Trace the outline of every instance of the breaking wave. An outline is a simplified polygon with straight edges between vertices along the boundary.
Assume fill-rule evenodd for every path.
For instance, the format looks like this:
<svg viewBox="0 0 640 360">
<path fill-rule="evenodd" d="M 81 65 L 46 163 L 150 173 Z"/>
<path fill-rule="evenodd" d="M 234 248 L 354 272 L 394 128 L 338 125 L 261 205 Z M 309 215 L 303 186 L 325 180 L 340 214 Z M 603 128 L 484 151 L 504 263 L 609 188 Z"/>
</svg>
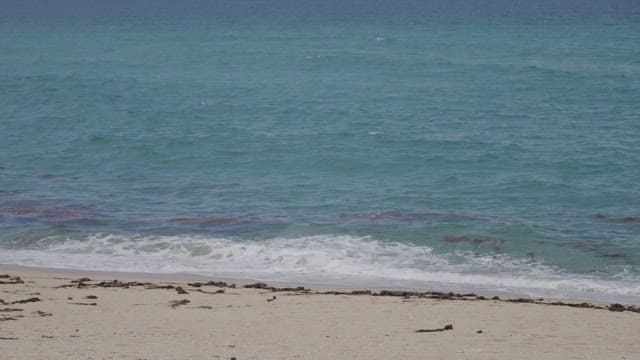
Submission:
<svg viewBox="0 0 640 360">
<path fill-rule="evenodd" d="M 610 278 L 570 273 L 538 261 L 516 258 L 502 254 L 478 254 L 471 252 L 436 253 L 431 247 L 379 241 L 372 238 L 343 235 L 323 235 L 294 238 L 272 238 L 264 240 L 244 240 L 192 235 L 162 236 L 95 234 L 82 239 L 49 238 L 41 240 L 37 249 L 3 251 L 0 255 L 0 262 L 24 265 L 90 270 L 159 273 L 187 273 L 207 276 L 340 287 L 387 287 L 438 290 L 459 290 L 493 292 L 504 292 L 534 296 L 634 302 L 640 301 L 640 278 L 623 269 Z"/>
</svg>

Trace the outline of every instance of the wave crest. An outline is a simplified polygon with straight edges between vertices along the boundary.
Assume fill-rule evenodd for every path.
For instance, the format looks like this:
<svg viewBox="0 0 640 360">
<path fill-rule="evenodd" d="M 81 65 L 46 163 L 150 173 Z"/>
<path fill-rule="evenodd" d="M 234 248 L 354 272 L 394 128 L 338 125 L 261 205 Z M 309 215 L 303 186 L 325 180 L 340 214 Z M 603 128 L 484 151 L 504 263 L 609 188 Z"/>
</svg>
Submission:
<svg viewBox="0 0 640 360">
<path fill-rule="evenodd" d="M 466 290 L 523 294 L 534 296 L 561 297 L 636 302 L 640 301 L 640 279 L 625 269 L 609 279 L 593 276 L 568 273 L 560 269 L 527 259 L 521 259 L 502 254 L 480 254 L 462 251 L 444 254 L 434 252 L 431 247 L 376 240 L 368 236 L 361 237 L 345 235 L 322 235 L 293 238 L 272 238 L 264 240 L 245 240 L 193 235 L 163 236 L 97 234 L 81 239 L 49 239 L 43 243 L 45 250 L 17 250 L 0 254 L 0 262 L 26 265 L 95 270 L 161 273 L 190 273 L 209 276 L 324 285 L 358 287 L 362 286 L 415 288 L 437 290 Z"/>
</svg>

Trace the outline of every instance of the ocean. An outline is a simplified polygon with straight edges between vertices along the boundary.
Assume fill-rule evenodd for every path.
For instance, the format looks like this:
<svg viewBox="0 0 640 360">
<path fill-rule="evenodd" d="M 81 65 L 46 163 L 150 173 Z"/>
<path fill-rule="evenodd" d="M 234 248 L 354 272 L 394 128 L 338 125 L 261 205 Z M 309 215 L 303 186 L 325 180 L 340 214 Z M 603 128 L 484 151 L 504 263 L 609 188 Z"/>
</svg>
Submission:
<svg viewBox="0 0 640 360">
<path fill-rule="evenodd" d="M 634 0 L 510 0 L 325 0 L 97 0 L 23 1 L 5 0 L 0 3 L 0 263 L 73 269 L 196 274 L 206 276 L 340 287 L 378 287 L 452 291 L 505 292 L 521 295 L 640 303 L 640 3 Z"/>
</svg>

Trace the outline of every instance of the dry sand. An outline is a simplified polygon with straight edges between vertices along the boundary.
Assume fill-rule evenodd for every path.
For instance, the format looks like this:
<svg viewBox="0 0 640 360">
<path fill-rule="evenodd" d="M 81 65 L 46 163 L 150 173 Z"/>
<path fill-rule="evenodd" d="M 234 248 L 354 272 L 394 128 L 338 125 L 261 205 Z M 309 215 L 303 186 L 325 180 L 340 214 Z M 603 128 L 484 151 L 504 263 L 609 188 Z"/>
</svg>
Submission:
<svg viewBox="0 0 640 360">
<path fill-rule="evenodd" d="M 640 359 L 640 313 L 488 300 L 465 301 L 428 299 L 419 297 L 321 294 L 316 291 L 274 291 L 266 289 L 188 285 L 188 279 L 153 277 L 141 274 L 87 273 L 92 281 L 70 282 L 84 276 L 78 273 L 1 265 L 0 274 L 11 275 L 0 279 L 0 359 L 325 359 Z M 114 287 L 95 286 L 101 282 L 115 279 L 122 281 Z M 453 329 L 433 332 L 415 332 L 419 329 L 438 329 L 450 324 Z M 171 307 L 171 302 L 189 300 L 184 304 Z M 145 282 L 124 287 L 121 282 Z M 178 294 L 177 286 L 181 287 L 189 294 Z M 40 301 L 20 302 L 35 298 Z M 24 283 L 14 280 L 18 275 Z"/>
</svg>

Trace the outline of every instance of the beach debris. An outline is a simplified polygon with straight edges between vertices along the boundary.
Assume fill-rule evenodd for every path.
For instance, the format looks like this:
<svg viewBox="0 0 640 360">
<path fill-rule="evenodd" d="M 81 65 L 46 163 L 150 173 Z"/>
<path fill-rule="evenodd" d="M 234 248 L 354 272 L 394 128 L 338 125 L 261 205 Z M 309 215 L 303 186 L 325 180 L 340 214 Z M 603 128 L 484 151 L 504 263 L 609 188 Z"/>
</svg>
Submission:
<svg viewBox="0 0 640 360">
<path fill-rule="evenodd" d="M 272 287 L 264 283 L 256 283 L 252 284 L 247 284 L 242 287 L 247 288 L 265 289 L 270 290 L 272 289 Z"/>
<path fill-rule="evenodd" d="M 299 286 L 297 287 L 289 287 L 277 288 L 273 288 L 270 290 L 274 292 L 278 292 L 299 291 L 306 291 L 306 290 L 303 286 Z"/>
<path fill-rule="evenodd" d="M 52 316 L 52 314 L 50 313 L 45 312 L 40 310 L 37 311 L 33 313 L 41 317 L 45 317 Z"/>
<path fill-rule="evenodd" d="M 174 300 L 169 303 L 169 307 L 170 306 L 173 308 L 175 308 L 179 306 L 188 304 L 191 302 L 187 299 L 183 299 L 181 300 Z"/>
<path fill-rule="evenodd" d="M 18 312 L 23 311 L 23 309 L 15 308 L 2 308 L 4 309 L 0 309 L 0 312 Z"/>
<path fill-rule="evenodd" d="M 640 313 L 640 306 L 614 304 L 603 306 L 586 303 L 567 303 L 559 301 L 549 302 L 543 299 L 521 298 L 502 298 L 498 296 L 488 297 L 471 293 L 462 293 L 431 291 L 422 292 L 395 290 L 381 290 L 377 292 L 366 290 L 340 291 L 336 290 L 328 291 L 313 291 L 302 286 L 294 287 L 276 287 L 260 282 L 243 285 L 242 288 L 252 288 L 266 290 L 270 292 L 291 292 L 286 295 L 302 295 L 306 294 L 315 295 L 389 296 L 411 299 L 457 300 L 462 301 L 482 301 L 487 300 L 518 303 L 526 303 L 553 306 L 563 306 L 615 311 L 626 311 Z M 134 281 L 130 282 L 122 282 L 118 280 L 104 281 L 97 283 L 87 283 L 88 278 L 82 278 L 70 284 L 58 286 L 56 288 L 74 287 L 78 288 L 91 287 L 116 288 L 145 287 L 145 289 L 166 289 L 179 291 L 178 288 L 185 289 L 180 286 L 162 285 Z M 189 290 L 209 294 L 218 294 L 225 293 L 225 289 L 221 289 L 211 292 L 200 289 L 204 286 L 213 286 L 222 288 L 237 288 L 236 284 L 231 284 L 220 281 L 187 283 L 190 287 L 195 288 Z M 40 301 L 37 297 L 10 303 L 0 299 L 0 305 L 9 305 L 23 302 Z M 6 275 L 0 275 L 0 278 L 7 278 Z M 70 296 L 67 300 L 73 300 Z"/>
<path fill-rule="evenodd" d="M 432 291 L 422 292 L 416 292 L 392 290 L 382 290 L 378 292 L 374 292 L 358 290 L 348 292 L 346 291 L 338 291 L 316 292 L 310 294 L 329 295 L 358 295 L 387 296 L 402 297 L 406 299 L 425 298 L 425 299 L 446 300 L 473 301 L 482 301 L 487 300 L 517 303 L 524 303 L 553 306 L 562 306 L 593 309 L 607 309 L 611 311 L 627 311 L 640 313 L 640 306 L 636 306 L 632 305 L 626 306 L 619 304 L 612 304 L 606 307 L 587 303 L 568 303 L 560 301 L 552 302 L 545 301 L 543 298 L 536 299 L 526 298 L 507 298 L 503 299 L 498 296 L 494 296 L 490 298 L 472 293 L 461 294 L 450 292 L 449 293 Z"/>
<path fill-rule="evenodd" d="M 422 333 L 437 332 L 441 332 L 451 330 L 453 330 L 453 326 L 452 324 L 448 324 L 441 328 L 431 329 L 419 329 L 414 332 L 418 333 Z"/>
<path fill-rule="evenodd" d="M 215 291 L 206 291 L 202 289 L 197 289 L 193 290 L 192 288 L 192 291 L 196 291 L 201 293 L 210 294 L 220 294 L 225 293 L 225 291 L 224 289 L 220 289 Z"/>
<path fill-rule="evenodd" d="M 213 309 L 213 307 L 208 305 L 202 305 L 197 308 L 204 309 Z"/>
<path fill-rule="evenodd" d="M 88 295 L 84 298 L 89 299 L 98 299 L 98 297 L 94 295 Z"/>
<path fill-rule="evenodd" d="M 617 312 L 622 312 L 626 310 L 626 308 L 624 305 L 617 303 L 615 303 L 608 306 L 607 305 L 607 309 L 610 311 Z"/>
<path fill-rule="evenodd" d="M 53 339 L 54 337 L 55 336 L 44 335 L 44 334 L 40 337 L 48 339 Z"/>
<path fill-rule="evenodd" d="M 580 308 L 600 309 L 604 309 L 604 307 L 591 304 L 583 302 L 584 303 L 566 303 L 561 301 L 558 301 L 549 303 L 541 302 L 537 302 L 535 303 L 556 306 L 564 306 Z"/>
<path fill-rule="evenodd" d="M 130 282 L 122 282 L 116 279 L 117 280 L 107 281 L 103 281 L 93 285 L 94 287 L 111 288 L 124 288 L 126 289 L 130 287 L 139 286 L 144 286 L 149 284 L 141 283 L 136 281 Z"/>
<path fill-rule="evenodd" d="M 0 279 L 7 279 L 6 281 L 4 280 L 0 280 L 0 284 L 10 285 L 11 284 L 22 284 L 25 282 L 18 276 L 13 276 L 6 274 L 2 274 L 4 275 L 0 275 Z"/>
<path fill-rule="evenodd" d="M 305 291 L 305 288 L 303 286 L 293 287 L 285 287 L 281 288 L 270 286 L 264 283 L 256 283 L 252 284 L 247 284 L 242 287 L 247 288 L 253 288 L 260 289 L 269 290 L 273 292 L 277 292 L 298 291 Z"/>
<path fill-rule="evenodd" d="M 176 287 L 172 285 L 161 285 L 149 283 L 150 284 L 145 284 L 145 288 L 148 289 L 164 289 L 171 290 L 176 289 Z"/>
<path fill-rule="evenodd" d="M 509 299 L 505 300 L 508 302 L 525 303 L 535 303 L 536 301 L 536 300 L 528 298 L 516 298 L 514 299 Z"/>
<path fill-rule="evenodd" d="M 372 291 L 370 290 L 354 290 L 349 294 L 354 295 L 372 295 Z"/>
<path fill-rule="evenodd" d="M 67 303 L 69 304 L 76 305 L 93 306 L 97 306 L 97 303 L 88 303 L 77 302 L 73 303 Z"/>
<path fill-rule="evenodd" d="M 13 315 L 15 316 L 10 316 L 0 317 L 0 321 L 15 321 L 19 319 L 17 318 L 21 318 L 25 316 L 22 315 Z"/>
<path fill-rule="evenodd" d="M 476 333 L 478 334 L 482 334 L 483 332 L 483 330 L 477 330 Z"/>
<path fill-rule="evenodd" d="M 54 288 L 118 288 L 127 289 L 131 287 L 143 287 L 148 290 L 162 289 L 169 290 L 174 290 L 178 292 L 178 294 L 188 294 L 184 287 L 171 285 L 163 285 L 146 282 L 130 281 L 132 282 L 123 282 L 118 280 L 104 281 L 96 283 L 90 283 L 90 278 L 79 278 L 81 279 L 74 280 L 69 284 L 57 286 Z M 211 281 L 206 283 L 188 283 L 189 286 L 197 288 L 210 285 L 213 286 L 235 288 L 236 284 L 228 284 L 224 282 L 217 282 Z M 204 293 L 215 294 L 225 293 L 223 289 L 213 292 L 205 291 L 201 289 L 193 290 Z M 94 299 L 90 297 L 85 297 L 88 299 Z"/>
<path fill-rule="evenodd" d="M 221 281 L 209 281 L 205 283 L 198 282 L 190 283 L 188 283 L 189 286 L 198 288 L 204 286 L 211 286 L 222 287 L 235 288 L 237 284 L 229 284 L 225 282 Z"/>
<path fill-rule="evenodd" d="M 275 295 L 271 298 L 269 298 L 268 297 L 267 302 L 271 302 L 276 300 L 277 299 Z"/>
<path fill-rule="evenodd" d="M 11 304 L 20 304 L 33 302 L 37 302 L 41 301 L 41 299 L 37 297 L 34 297 L 26 299 L 20 300 L 19 300 L 11 302 Z"/>
<path fill-rule="evenodd" d="M 0 337 L 0 340 L 18 340 L 18 338 L 10 337 Z"/>
</svg>

